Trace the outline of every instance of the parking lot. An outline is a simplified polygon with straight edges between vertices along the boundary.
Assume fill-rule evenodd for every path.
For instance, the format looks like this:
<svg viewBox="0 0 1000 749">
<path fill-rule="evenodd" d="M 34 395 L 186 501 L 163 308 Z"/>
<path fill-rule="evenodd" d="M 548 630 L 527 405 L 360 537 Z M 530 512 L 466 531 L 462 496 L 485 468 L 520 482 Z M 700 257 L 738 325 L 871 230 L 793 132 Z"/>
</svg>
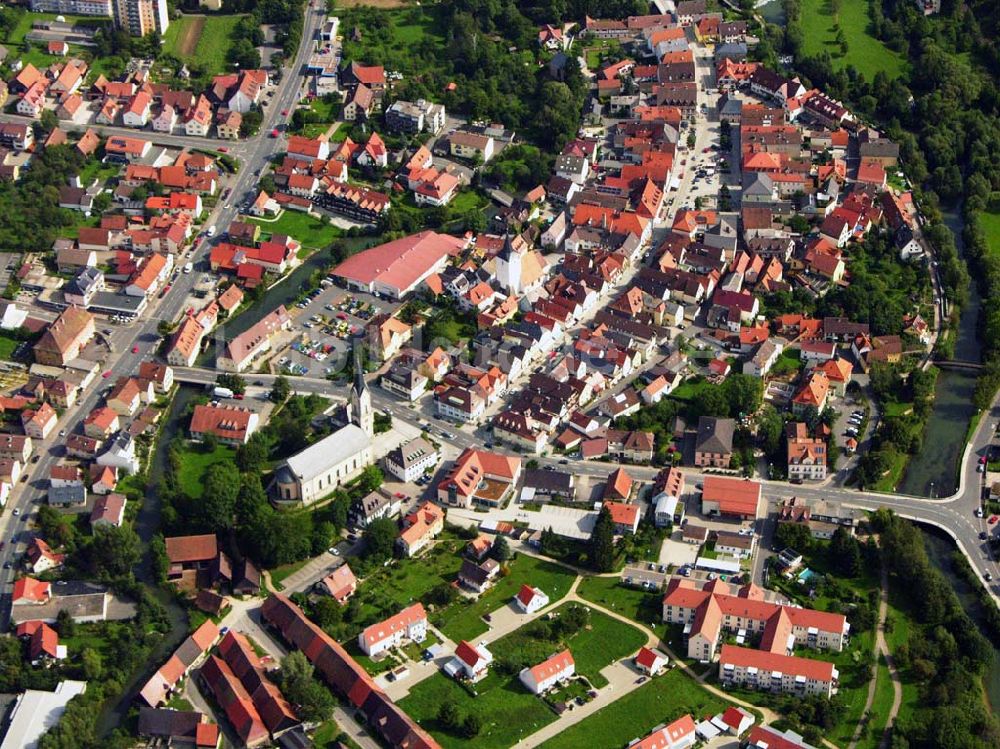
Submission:
<svg viewBox="0 0 1000 749">
<path fill-rule="evenodd" d="M 366 326 L 371 319 L 382 312 L 392 314 L 400 304 L 362 293 L 349 292 L 333 285 L 329 279 L 324 279 L 323 286 L 311 292 L 309 296 L 290 310 L 294 320 L 292 342 L 285 349 L 278 352 L 272 360 L 272 371 L 296 375 L 306 375 L 316 377 L 331 377 L 343 372 L 350 364 L 350 355 L 353 338 L 364 336 Z"/>
</svg>

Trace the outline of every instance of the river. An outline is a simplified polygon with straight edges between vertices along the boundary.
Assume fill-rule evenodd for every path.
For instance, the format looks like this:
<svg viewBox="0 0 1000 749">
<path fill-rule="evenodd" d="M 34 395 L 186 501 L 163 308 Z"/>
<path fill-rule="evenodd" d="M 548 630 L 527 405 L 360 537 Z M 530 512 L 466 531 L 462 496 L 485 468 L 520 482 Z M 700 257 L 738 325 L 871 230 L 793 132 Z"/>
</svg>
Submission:
<svg viewBox="0 0 1000 749">
<path fill-rule="evenodd" d="M 165 421 L 147 470 L 149 479 L 144 500 L 133 526 L 147 552 L 135 572 L 136 578 L 147 586 L 160 603 L 165 607 L 171 628 L 156 644 L 146 662 L 146 667 L 134 674 L 132 680 L 124 686 L 122 697 L 114 704 L 106 703 L 98 723 L 98 733 L 103 736 L 124 723 L 127 714 L 141 688 L 153 673 L 181 643 L 189 633 L 189 621 L 186 611 L 165 591 L 153 579 L 151 560 L 148 552 L 150 539 L 161 530 L 161 507 L 157 490 L 159 476 L 163 475 L 167 464 L 168 447 L 182 425 L 181 415 L 195 396 L 199 394 L 201 388 L 179 387 L 167 414 L 163 417 Z"/>
<path fill-rule="evenodd" d="M 931 497 L 946 497 L 957 489 L 958 468 L 964 449 L 969 424 L 976 412 L 972 402 L 977 377 L 974 373 L 954 370 L 941 370 L 937 379 L 933 409 L 926 425 L 921 450 L 910 459 L 898 489 L 901 493 Z M 977 326 L 982 302 L 976 283 L 971 283 L 968 302 L 962 312 L 957 333 L 954 359 L 977 362 L 981 361 L 981 347 L 977 338 Z M 965 252 L 962 237 L 962 221 L 959 214 L 953 211 L 945 214 L 945 222 L 953 233 L 960 256 Z"/>
<path fill-rule="evenodd" d="M 971 618 L 982 628 L 982 614 L 978 597 L 965 579 L 956 575 L 952 568 L 951 555 L 957 548 L 953 540 L 942 531 L 932 526 L 917 525 L 923 533 L 925 547 L 929 557 L 945 576 Z M 1000 650 L 984 631 L 984 635 L 993 646 L 993 660 L 983 679 L 985 692 L 994 711 L 1000 709 Z"/>
<path fill-rule="evenodd" d="M 329 250 L 319 250 L 310 256 L 286 277 L 266 291 L 258 300 L 232 320 L 218 326 L 214 332 L 212 340 L 198 357 L 197 366 L 213 366 L 215 359 L 215 349 L 220 341 L 229 341 L 247 330 L 280 305 L 289 306 L 298 300 L 312 274 L 317 271 L 327 272 L 334 264 Z M 340 241 L 347 247 L 350 254 L 372 246 L 378 238 L 364 236 L 345 238 Z"/>
</svg>

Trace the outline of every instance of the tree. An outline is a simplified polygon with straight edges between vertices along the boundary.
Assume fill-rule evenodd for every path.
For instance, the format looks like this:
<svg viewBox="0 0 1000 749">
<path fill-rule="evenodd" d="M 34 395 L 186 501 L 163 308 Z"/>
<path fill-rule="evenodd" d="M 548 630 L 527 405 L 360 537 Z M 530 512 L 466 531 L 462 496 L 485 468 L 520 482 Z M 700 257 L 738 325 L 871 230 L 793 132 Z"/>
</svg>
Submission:
<svg viewBox="0 0 1000 749">
<path fill-rule="evenodd" d="M 67 638 L 74 636 L 76 629 L 76 623 L 69 611 L 65 609 L 61 609 L 57 614 L 56 627 L 60 637 Z"/>
<path fill-rule="evenodd" d="M 364 535 L 366 542 L 365 556 L 381 561 L 391 556 L 398 533 L 398 529 L 395 521 L 389 518 L 379 518 L 369 524 Z"/>
<path fill-rule="evenodd" d="M 293 651 L 283 659 L 279 675 L 280 685 L 286 697 L 294 704 L 298 705 L 298 715 L 306 721 L 319 722 L 328 719 L 336 704 L 333 697 L 327 688 L 314 678 L 312 666 L 301 651 Z"/>
<path fill-rule="evenodd" d="M 599 572 L 611 572 L 614 568 L 615 560 L 614 537 L 614 527 L 609 508 L 602 507 L 594 527 L 590 541 L 590 555 L 592 568 Z"/>
<path fill-rule="evenodd" d="M 785 547 L 790 547 L 801 553 L 807 551 L 812 547 L 812 538 L 811 533 L 807 524 L 790 522 L 791 523 L 779 523 L 775 533 L 775 539 L 778 546 Z"/>
<path fill-rule="evenodd" d="M 162 534 L 158 533 L 150 540 L 150 551 L 154 578 L 158 584 L 162 584 L 166 582 L 170 563 L 166 552 L 165 541 Z"/>
<path fill-rule="evenodd" d="M 860 545 L 856 538 L 843 527 L 838 527 L 832 536 L 829 551 L 834 566 L 841 575 L 852 578 L 860 574 L 862 565 Z"/>
<path fill-rule="evenodd" d="M 59 122 L 55 111 L 48 109 L 43 109 L 40 116 L 40 123 L 41 127 L 45 132 L 50 133 L 58 127 Z"/>
<path fill-rule="evenodd" d="M 472 712 L 466 716 L 462 723 L 462 733 L 465 738 L 470 739 L 475 737 L 481 732 L 482 722 L 478 714 Z"/>
<path fill-rule="evenodd" d="M 88 681 L 100 679 L 104 671 L 103 664 L 103 660 L 99 652 L 91 648 L 84 648 L 81 653 L 81 664 L 84 676 Z"/>
<path fill-rule="evenodd" d="M 208 473 L 204 483 L 202 496 L 199 502 L 199 514 L 205 526 L 216 532 L 228 529 L 234 526 L 237 503 L 241 484 L 241 477 L 235 465 L 228 463 L 217 463 Z"/>
<path fill-rule="evenodd" d="M 320 627 L 324 629 L 335 627 L 343 620 L 343 607 L 335 600 L 329 596 L 323 596 L 316 601 L 313 605 L 311 616 Z"/>
<path fill-rule="evenodd" d="M 492 547 L 492 554 L 497 561 L 504 562 L 510 559 L 512 555 L 509 543 L 505 536 L 500 535 L 496 537 Z"/>
<path fill-rule="evenodd" d="M 268 460 L 269 448 L 264 434 L 260 432 L 255 432 L 246 443 L 237 448 L 235 459 L 236 466 L 242 473 L 258 473 L 262 472 Z"/>
<path fill-rule="evenodd" d="M 448 730 L 452 731 L 461 726 L 463 721 L 461 713 L 456 703 L 452 700 L 446 700 L 440 705 L 437 716 L 438 721 Z"/>
<path fill-rule="evenodd" d="M 244 394 L 246 391 L 246 381 L 241 375 L 234 373 L 220 373 L 217 377 L 216 381 L 219 386 L 230 389 L 235 394 Z"/>
<path fill-rule="evenodd" d="M 120 527 L 98 527 L 83 549 L 84 566 L 93 574 L 102 578 L 115 578 L 127 575 L 141 558 L 141 546 L 139 537 L 129 526 Z"/>
<path fill-rule="evenodd" d="M 263 117 L 259 109 L 254 108 L 247 112 L 242 114 L 240 129 L 240 133 L 241 137 L 247 138 L 257 134 L 261 126 Z"/>
<path fill-rule="evenodd" d="M 358 480 L 358 487 L 361 492 L 366 495 L 380 488 L 384 480 L 384 475 L 381 470 L 377 465 L 370 465 L 365 468 Z"/>
<path fill-rule="evenodd" d="M 288 380 L 285 376 L 281 375 L 274 380 L 269 396 L 271 401 L 279 404 L 284 402 L 291 395 L 291 387 Z"/>
<path fill-rule="evenodd" d="M 312 549 L 312 553 L 316 555 L 320 554 L 330 547 L 336 533 L 336 529 L 333 523 L 326 521 L 322 521 L 314 524 L 311 542 Z"/>
</svg>

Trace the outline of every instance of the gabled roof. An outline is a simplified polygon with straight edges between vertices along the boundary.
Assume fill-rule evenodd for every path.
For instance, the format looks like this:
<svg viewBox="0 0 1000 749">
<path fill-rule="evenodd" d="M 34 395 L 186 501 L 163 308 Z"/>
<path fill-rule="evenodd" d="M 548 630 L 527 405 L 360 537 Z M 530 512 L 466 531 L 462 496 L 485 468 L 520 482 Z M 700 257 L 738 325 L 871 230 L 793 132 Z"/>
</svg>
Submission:
<svg viewBox="0 0 1000 749">
<path fill-rule="evenodd" d="M 196 535 L 165 538 L 167 556 L 172 564 L 215 559 L 218 555 L 218 544 L 215 534 Z"/>
<path fill-rule="evenodd" d="M 572 654 L 568 648 L 560 652 L 555 654 L 538 664 L 528 669 L 533 678 L 536 683 L 540 683 L 560 674 L 567 670 L 575 664 Z"/>
</svg>

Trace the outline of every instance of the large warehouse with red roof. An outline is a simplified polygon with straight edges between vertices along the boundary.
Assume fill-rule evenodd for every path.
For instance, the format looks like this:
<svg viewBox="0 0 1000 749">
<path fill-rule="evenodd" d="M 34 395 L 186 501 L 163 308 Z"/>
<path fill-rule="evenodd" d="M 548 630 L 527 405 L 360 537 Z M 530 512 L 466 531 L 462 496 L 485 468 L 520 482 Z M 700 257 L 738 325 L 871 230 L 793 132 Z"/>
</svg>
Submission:
<svg viewBox="0 0 1000 749">
<path fill-rule="evenodd" d="M 370 292 L 378 292 L 394 299 L 400 299 L 413 291 L 428 277 L 442 270 L 449 256 L 457 254 L 467 243 L 467 239 L 428 231 L 416 234 L 373 247 L 350 257 L 333 270 L 333 275 L 342 279 L 348 287 Z"/>
</svg>

